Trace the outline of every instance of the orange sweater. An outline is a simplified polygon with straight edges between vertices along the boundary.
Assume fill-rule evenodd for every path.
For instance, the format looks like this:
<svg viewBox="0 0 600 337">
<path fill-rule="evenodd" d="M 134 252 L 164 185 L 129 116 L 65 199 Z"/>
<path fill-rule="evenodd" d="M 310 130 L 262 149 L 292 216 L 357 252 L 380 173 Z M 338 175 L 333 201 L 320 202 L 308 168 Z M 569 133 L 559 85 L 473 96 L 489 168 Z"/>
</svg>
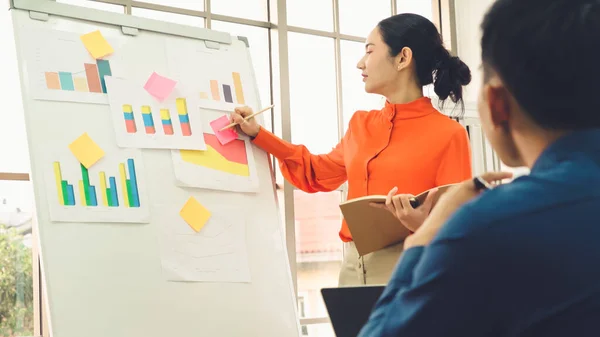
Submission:
<svg viewBox="0 0 600 337">
<path fill-rule="evenodd" d="M 468 137 L 465 129 L 457 122 L 440 113 L 433 107 L 429 98 L 424 97 L 407 104 L 386 104 L 383 110 L 359 111 L 354 114 L 350 121 L 348 130 L 341 141 L 329 154 L 312 155 L 305 146 L 290 144 L 262 128 L 254 139 L 254 143 L 277 158 L 284 177 L 296 187 L 308 193 L 333 191 L 348 180 L 348 199 L 374 194 L 385 195 L 396 185 L 401 193 L 416 194 L 438 186 L 462 181 L 471 178 L 471 158 Z M 352 241 L 351 234 L 344 220 L 339 235 L 344 242 Z"/>
</svg>

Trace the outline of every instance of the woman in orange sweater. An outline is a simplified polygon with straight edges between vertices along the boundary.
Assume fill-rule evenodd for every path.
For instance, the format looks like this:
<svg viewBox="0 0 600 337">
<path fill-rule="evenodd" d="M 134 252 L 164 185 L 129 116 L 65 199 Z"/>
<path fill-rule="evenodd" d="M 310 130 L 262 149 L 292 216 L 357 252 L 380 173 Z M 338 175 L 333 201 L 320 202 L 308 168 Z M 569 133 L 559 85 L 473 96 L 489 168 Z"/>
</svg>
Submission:
<svg viewBox="0 0 600 337">
<path fill-rule="evenodd" d="M 436 93 L 442 101 L 450 97 L 454 103 L 462 102 L 462 87 L 471 81 L 470 69 L 456 57 L 452 57 L 445 48 L 436 27 L 424 17 L 413 14 L 401 14 L 382 20 L 367 38 L 364 56 L 358 63 L 367 92 L 385 96 L 387 101 L 383 110 L 357 111 L 350 120 L 348 130 L 339 144 L 328 154 L 312 155 L 305 146 L 290 144 L 261 127 L 253 119 L 246 121 L 242 118 L 253 113 L 249 107 L 239 108 L 232 114 L 232 121 L 239 124 L 239 129 L 252 138 L 254 143 L 277 158 L 284 177 L 296 187 L 308 193 L 333 191 L 348 180 L 348 199 L 369 195 L 401 192 L 405 194 L 400 200 L 408 201 L 407 197 L 441 185 L 460 182 L 471 177 L 470 149 L 466 131 L 460 124 L 437 111 L 423 94 L 423 86 L 433 83 Z M 344 244 L 344 259 L 339 279 L 340 286 L 387 283 L 402 250 L 402 243 L 362 256 L 358 255 L 347 225 L 343 221 L 339 235 Z M 431 207 L 427 201 L 424 205 L 415 209 L 403 209 L 401 219 L 402 223 L 409 228 L 418 228 L 427 216 Z"/>
</svg>

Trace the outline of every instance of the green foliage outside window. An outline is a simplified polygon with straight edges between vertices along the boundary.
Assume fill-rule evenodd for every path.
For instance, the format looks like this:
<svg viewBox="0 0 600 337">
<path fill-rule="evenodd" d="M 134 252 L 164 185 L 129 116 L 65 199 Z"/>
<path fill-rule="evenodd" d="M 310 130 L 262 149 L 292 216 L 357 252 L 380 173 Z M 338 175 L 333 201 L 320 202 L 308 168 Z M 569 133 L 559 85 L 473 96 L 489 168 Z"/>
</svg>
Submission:
<svg viewBox="0 0 600 337">
<path fill-rule="evenodd" d="M 0 224 L 0 337 L 7 337 L 30 336 L 34 335 L 33 326 L 33 291 L 32 268 L 32 257 L 31 248 L 27 247 L 23 242 L 23 236 L 14 229 L 8 229 L 4 226 Z"/>
</svg>

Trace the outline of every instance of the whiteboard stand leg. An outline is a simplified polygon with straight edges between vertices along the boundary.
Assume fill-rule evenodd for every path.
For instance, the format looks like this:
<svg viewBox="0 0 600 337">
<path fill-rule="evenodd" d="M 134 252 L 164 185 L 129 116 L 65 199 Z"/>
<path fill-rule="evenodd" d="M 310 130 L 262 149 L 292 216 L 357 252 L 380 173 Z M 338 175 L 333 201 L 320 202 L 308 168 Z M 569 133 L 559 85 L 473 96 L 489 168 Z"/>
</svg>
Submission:
<svg viewBox="0 0 600 337">
<path fill-rule="evenodd" d="M 123 27 L 121 29 L 123 34 L 128 35 L 134 36 L 138 35 L 139 31 L 139 29 L 125 26 L 121 26 Z"/>
<path fill-rule="evenodd" d="M 49 19 L 49 15 L 46 13 L 37 12 L 33 11 L 29 11 L 29 16 L 31 19 L 43 21 L 48 21 Z"/>
</svg>

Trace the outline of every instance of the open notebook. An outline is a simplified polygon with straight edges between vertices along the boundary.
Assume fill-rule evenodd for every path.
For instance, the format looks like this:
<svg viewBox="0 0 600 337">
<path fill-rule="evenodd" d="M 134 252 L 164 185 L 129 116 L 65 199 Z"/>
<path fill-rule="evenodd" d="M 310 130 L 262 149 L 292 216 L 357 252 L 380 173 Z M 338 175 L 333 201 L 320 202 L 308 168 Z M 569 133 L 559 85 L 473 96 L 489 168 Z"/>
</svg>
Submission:
<svg viewBox="0 0 600 337">
<path fill-rule="evenodd" d="M 404 240 L 411 233 L 408 229 L 402 225 L 400 221 L 386 209 L 382 209 L 371 206 L 370 203 L 385 203 L 386 199 L 386 195 L 371 195 L 349 200 L 340 204 L 340 208 L 342 213 L 351 233 L 358 252 L 362 256 L 394 244 Z M 430 190 L 418 194 L 411 203 L 417 207 L 424 202 Z M 451 184 L 438 187 L 439 190 L 433 201 L 435 205 L 441 195 L 456 184 Z"/>
</svg>

